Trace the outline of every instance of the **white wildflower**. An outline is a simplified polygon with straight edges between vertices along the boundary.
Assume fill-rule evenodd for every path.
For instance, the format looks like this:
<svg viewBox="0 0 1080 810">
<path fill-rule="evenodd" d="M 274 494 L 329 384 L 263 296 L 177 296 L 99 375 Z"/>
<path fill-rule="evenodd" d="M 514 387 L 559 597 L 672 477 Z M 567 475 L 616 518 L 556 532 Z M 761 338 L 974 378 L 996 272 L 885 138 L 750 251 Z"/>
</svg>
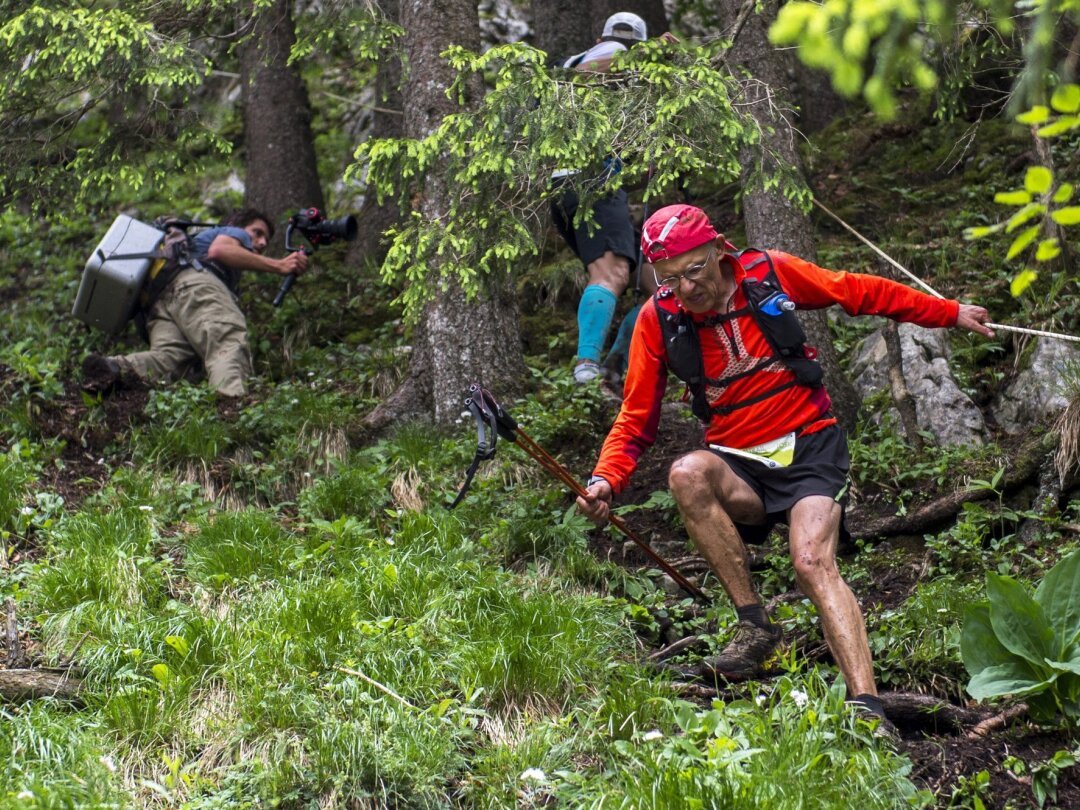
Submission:
<svg viewBox="0 0 1080 810">
<path fill-rule="evenodd" d="M 547 782 L 547 775 L 540 769 L 536 768 L 530 768 L 521 773 L 520 779 L 523 781 L 528 781 Z"/>
<path fill-rule="evenodd" d="M 299 403 L 299 399 L 295 399 L 295 398 L 290 401 L 291 406 L 292 405 L 298 405 Z"/>
<path fill-rule="evenodd" d="M 309 371 L 307 374 L 308 377 L 310 377 L 314 376 L 316 372 L 314 371 Z"/>
<path fill-rule="evenodd" d="M 764 694 L 760 694 L 756 697 L 755 701 L 758 706 L 763 706 L 767 700 L 767 696 Z"/>
<path fill-rule="evenodd" d="M 138 508 L 140 511 L 149 512 L 153 511 L 153 507 L 149 505 L 140 505 Z"/>
<path fill-rule="evenodd" d="M 20 800 L 28 800 L 34 798 L 34 795 L 31 791 L 25 790 L 17 794 L 16 798 Z"/>
<path fill-rule="evenodd" d="M 33 508 L 28 506 L 23 506 L 19 513 L 23 516 L 31 516 L 35 513 Z"/>
<path fill-rule="evenodd" d="M 111 756 L 106 755 L 101 757 L 100 756 L 100 761 L 103 766 L 111 773 L 116 773 L 117 767 L 114 761 Z"/>
<path fill-rule="evenodd" d="M 664 733 L 657 729 L 653 729 L 645 733 L 642 737 L 643 741 L 650 741 L 662 738 L 664 737 Z"/>
<path fill-rule="evenodd" d="M 809 697 L 806 692 L 797 689 L 792 691 L 788 694 L 799 708 L 804 708 L 807 704 Z"/>
</svg>

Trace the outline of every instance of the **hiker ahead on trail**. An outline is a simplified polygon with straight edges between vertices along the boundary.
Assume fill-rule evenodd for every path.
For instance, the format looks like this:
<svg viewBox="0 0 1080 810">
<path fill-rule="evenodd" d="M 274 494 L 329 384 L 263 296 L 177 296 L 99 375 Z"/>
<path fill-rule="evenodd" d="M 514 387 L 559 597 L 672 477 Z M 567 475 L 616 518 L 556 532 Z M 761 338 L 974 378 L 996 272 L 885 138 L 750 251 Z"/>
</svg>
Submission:
<svg viewBox="0 0 1080 810">
<path fill-rule="evenodd" d="M 83 364 L 84 387 L 90 390 L 106 390 L 126 381 L 170 382 L 182 379 L 198 379 L 205 373 L 211 387 L 224 396 L 238 396 L 246 393 L 246 382 L 253 372 L 246 320 L 236 301 L 241 271 L 257 271 L 285 276 L 305 273 L 309 259 L 302 249 L 275 260 L 262 256 L 275 229 L 269 217 L 255 209 L 247 209 L 233 213 L 222 226 L 201 230 L 192 237 L 192 251 L 198 261 L 178 268 L 146 313 L 146 328 L 150 345 L 149 350 L 123 356 L 105 357 L 91 353 Z"/>
<path fill-rule="evenodd" d="M 587 224 L 574 225 L 579 203 L 578 193 L 571 187 L 552 206 L 552 217 L 558 231 L 585 266 L 588 273 L 588 284 L 583 291 L 578 310 L 578 344 L 574 372 L 575 380 L 584 383 L 601 376 L 601 356 L 613 319 L 618 299 L 628 287 L 632 269 L 638 266 L 637 241 L 630 215 L 626 190 L 620 188 L 596 201 L 591 209 L 596 223 L 591 234 Z M 614 56 L 647 39 L 646 24 L 638 15 L 621 11 L 609 17 L 605 23 L 601 37 L 593 47 L 562 61 L 562 67 L 585 73 L 608 73 Z M 632 330 L 640 305 L 635 305 L 624 318 L 609 354 L 609 364 L 618 372 L 625 366 Z M 601 166 L 598 156 L 597 175 L 584 182 L 600 182 L 621 168 L 617 157 L 608 157 Z M 554 172 L 552 179 L 556 185 L 567 184 L 577 171 L 565 169 Z M 652 294 L 651 271 L 640 274 L 644 291 Z M 663 38 L 674 41 L 670 34 L 664 34 Z"/>
<path fill-rule="evenodd" d="M 850 315 L 880 315 L 929 327 L 962 327 L 991 337 L 986 309 L 926 295 L 887 279 L 824 269 L 779 251 L 747 250 L 739 253 L 717 233 L 702 210 L 688 205 L 673 205 L 657 211 L 643 226 L 643 256 L 654 264 L 660 289 L 643 307 L 632 340 L 622 408 L 605 441 L 585 498 L 578 498 L 579 509 L 596 523 L 608 518 L 611 498 L 625 488 L 642 453 L 655 441 L 669 369 L 689 384 L 695 414 L 706 423 L 706 446 L 677 459 L 668 480 L 689 534 L 737 609 L 740 627 L 720 656 L 704 661 L 695 674 L 739 678 L 752 677 L 781 641 L 781 628 L 771 622 L 751 581 L 744 540 L 762 541 L 776 522 L 788 523 L 790 552 L 797 582 L 818 610 L 826 640 L 856 704 L 884 717 L 876 690 L 866 632 L 858 603 L 836 568 L 835 554 L 843 519 L 849 461 L 845 435 L 830 411 L 830 398 L 821 383 L 821 370 L 797 322 L 794 309 L 816 309 L 839 303 Z"/>
</svg>

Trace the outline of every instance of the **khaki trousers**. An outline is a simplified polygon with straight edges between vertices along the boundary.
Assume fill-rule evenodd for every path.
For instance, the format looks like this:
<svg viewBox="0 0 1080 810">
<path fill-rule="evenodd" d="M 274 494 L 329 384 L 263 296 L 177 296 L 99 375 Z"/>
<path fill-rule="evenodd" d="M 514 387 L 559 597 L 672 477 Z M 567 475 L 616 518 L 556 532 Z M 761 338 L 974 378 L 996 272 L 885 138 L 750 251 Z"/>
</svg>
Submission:
<svg viewBox="0 0 1080 810">
<path fill-rule="evenodd" d="M 208 271 L 185 270 L 164 292 L 150 310 L 147 325 L 150 341 L 150 350 L 112 358 L 144 380 L 170 382 L 184 378 L 194 381 L 201 379 L 203 370 L 211 387 L 225 396 L 238 396 L 246 393 L 246 380 L 254 372 L 247 340 L 246 320 L 232 294 L 218 278 Z"/>
</svg>

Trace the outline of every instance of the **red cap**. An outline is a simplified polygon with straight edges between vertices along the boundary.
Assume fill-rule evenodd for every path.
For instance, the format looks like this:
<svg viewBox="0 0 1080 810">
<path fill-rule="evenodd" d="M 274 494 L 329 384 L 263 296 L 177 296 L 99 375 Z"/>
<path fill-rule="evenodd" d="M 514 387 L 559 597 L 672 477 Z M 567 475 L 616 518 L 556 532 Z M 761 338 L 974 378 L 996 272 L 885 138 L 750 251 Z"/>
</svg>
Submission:
<svg viewBox="0 0 1080 810">
<path fill-rule="evenodd" d="M 711 224 L 704 211 L 694 206 L 683 204 L 678 204 L 664 207 L 652 214 L 643 226 L 641 242 L 642 253 L 645 259 L 650 262 L 669 259 L 692 250 L 717 238 L 718 234 Z"/>
</svg>

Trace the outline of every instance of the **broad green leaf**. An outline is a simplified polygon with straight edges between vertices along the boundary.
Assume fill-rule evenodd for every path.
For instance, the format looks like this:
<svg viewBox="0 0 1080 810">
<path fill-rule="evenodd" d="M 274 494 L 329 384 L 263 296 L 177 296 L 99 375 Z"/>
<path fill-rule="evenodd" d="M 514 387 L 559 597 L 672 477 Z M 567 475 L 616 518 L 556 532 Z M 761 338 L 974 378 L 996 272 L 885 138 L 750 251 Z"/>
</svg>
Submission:
<svg viewBox="0 0 1080 810">
<path fill-rule="evenodd" d="M 1050 681 L 1043 682 L 1025 661 L 1017 660 L 1011 663 L 988 667 L 972 677 L 966 688 L 969 694 L 978 700 L 1004 696 L 1020 696 L 1041 691 L 1049 687 Z"/>
<path fill-rule="evenodd" d="M 157 663 L 151 669 L 151 673 L 161 686 L 166 686 L 168 685 L 172 675 L 170 668 L 165 663 Z"/>
<path fill-rule="evenodd" d="M 1053 182 L 1053 174 L 1049 169 L 1043 166 L 1032 166 L 1027 168 L 1024 184 L 1026 190 L 1033 194 L 1044 194 L 1050 190 Z"/>
<path fill-rule="evenodd" d="M 1040 226 L 1036 225 L 1022 231 L 1014 240 L 1007 251 L 1006 260 L 1010 260 L 1014 258 L 1030 245 L 1037 238 L 1040 231 Z"/>
<path fill-rule="evenodd" d="M 1035 125 L 1043 123 L 1050 119 L 1050 110 L 1046 106 L 1038 105 L 1033 107 L 1029 110 L 1017 116 L 1016 120 L 1020 123 L 1030 125 Z"/>
<path fill-rule="evenodd" d="M 1076 550 L 1058 562 L 1046 575 L 1036 590 L 1034 598 L 1040 606 L 1054 635 L 1053 656 L 1061 657 L 1066 654 L 1080 634 L 1080 550 Z"/>
<path fill-rule="evenodd" d="M 1051 105 L 1057 112 L 1070 114 L 1080 112 L 1080 86 L 1073 84 L 1063 84 L 1056 88 L 1050 100 Z"/>
<path fill-rule="evenodd" d="M 1069 131 L 1080 126 L 1080 117 L 1076 116 L 1063 116 L 1056 121 L 1041 128 L 1036 132 L 1038 136 L 1044 138 L 1051 138 Z"/>
<path fill-rule="evenodd" d="M 1055 661 L 1047 658 L 1044 663 L 1051 668 L 1057 670 L 1063 670 L 1080 676 L 1080 660 L 1076 659 L 1068 661 Z"/>
<path fill-rule="evenodd" d="M 1061 254 L 1061 249 L 1057 237 L 1046 239 L 1040 241 L 1036 250 L 1035 260 L 1039 262 L 1044 262 L 1052 260 Z"/>
<path fill-rule="evenodd" d="M 1030 269 L 1024 269 L 1013 278 L 1010 284 L 1010 293 L 1015 299 L 1023 294 L 1038 277 L 1038 273 Z"/>
<path fill-rule="evenodd" d="M 1016 206 L 1026 205 L 1032 201 L 1030 193 L 1024 190 L 1017 190 L 1013 191 L 996 193 L 994 198 L 994 202 L 1000 204 Z"/>
<path fill-rule="evenodd" d="M 1080 224 L 1080 206 L 1071 206 L 1058 209 L 1052 212 L 1051 217 L 1057 224 L 1066 226 L 1071 225 Z"/>
<path fill-rule="evenodd" d="M 1059 187 L 1052 197 L 1052 201 L 1058 204 L 1066 202 L 1072 197 L 1074 190 L 1073 184 L 1064 181 Z"/>
<path fill-rule="evenodd" d="M 964 622 L 960 640 L 960 649 L 963 662 L 969 674 L 974 675 L 989 667 L 1006 663 L 1015 660 L 1015 656 L 1004 647 L 998 640 L 991 625 L 988 602 L 981 602 L 967 606 L 964 615 Z"/>
<path fill-rule="evenodd" d="M 165 643 L 171 647 L 182 656 L 186 656 L 189 650 L 189 644 L 183 636 L 170 635 L 165 636 Z"/>
<path fill-rule="evenodd" d="M 987 574 L 987 593 L 990 603 L 990 618 L 993 629 L 999 641 L 1005 648 L 1033 664 L 1040 665 L 1051 652 L 1053 632 L 1041 607 L 1023 585 L 1012 578 L 991 572 Z"/>
</svg>

